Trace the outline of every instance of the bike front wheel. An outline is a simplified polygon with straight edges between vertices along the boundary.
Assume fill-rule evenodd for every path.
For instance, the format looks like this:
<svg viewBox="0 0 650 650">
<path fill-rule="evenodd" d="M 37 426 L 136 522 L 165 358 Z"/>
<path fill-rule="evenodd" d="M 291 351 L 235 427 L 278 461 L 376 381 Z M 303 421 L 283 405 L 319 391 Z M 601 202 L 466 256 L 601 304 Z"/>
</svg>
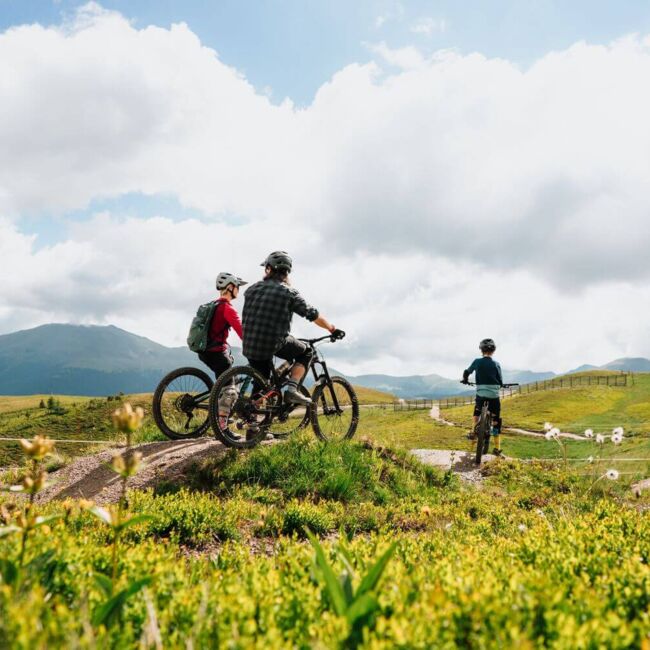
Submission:
<svg viewBox="0 0 650 650">
<path fill-rule="evenodd" d="M 154 392 L 152 408 L 154 420 L 162 433 L 172 440 L 190 439 L 202 436 L 209 429 L 208 408 L 208 401 L 213 384 L 212 380 L 206 373 L 199 369 L 191 367 L 183 367 L 175 370 L 166 375 L 161 381 Z"/>
<path fill-rule="evenodd" d="M 350 439 L 354 436 L 358 425 L 359 415 L 359 408 L 358 399 L 353 387 L 346 379 L 334 375 L 329 381 L 316 386 L 312 396 L 313 405 L 311 411 L 312 426 L 316 435 L 324 441 L 338 441 Z"/>
<path fill-rule="evenodd" d="M 276 393 L 260 373 L 248 366 L 232 367 L 223 373 L 216 382 L 210 395 L 209 406 L 209 422 L 217 439 L 229 448 L 245 449 L 254 447 L 264 439 L 268 431 L 268 427 L 272 419 Z"/>
</svg>

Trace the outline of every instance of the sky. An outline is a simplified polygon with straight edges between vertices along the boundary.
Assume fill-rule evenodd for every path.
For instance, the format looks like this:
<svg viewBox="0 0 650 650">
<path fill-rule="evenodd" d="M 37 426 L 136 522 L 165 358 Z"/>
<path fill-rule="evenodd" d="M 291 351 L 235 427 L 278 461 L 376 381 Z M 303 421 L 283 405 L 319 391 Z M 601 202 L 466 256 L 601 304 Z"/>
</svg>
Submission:
<svg viewBox="0 0 650 650">
<path fill-rule="evenodd" d="M 604 363 L 621 356 L 648 356 L 650 205 L 650 5 L 640 2 L 483 2 L 246 0 L 214 2 L 107 1 L 100 3 L 0 0 L 0 334 L 51 322 L 113 324 L 167 345 L 182 345 L 196 305 L 213 297 L 215 274 L 225 269 L 252 281 L 261 277 L 260 263 L 272 249 L 287 250 L 296 261 L 291 283 L 348 337 L 326 351 L 334 366 L 348 373 L 436 374 L 458 376 L 475 355 L 480 338 L 495 338 L 501 363 L 508 368 L 563 371 L 584 363 Z M 295 320 L 296 335 L 317 334 L 313 325 Z"/>
</svg>

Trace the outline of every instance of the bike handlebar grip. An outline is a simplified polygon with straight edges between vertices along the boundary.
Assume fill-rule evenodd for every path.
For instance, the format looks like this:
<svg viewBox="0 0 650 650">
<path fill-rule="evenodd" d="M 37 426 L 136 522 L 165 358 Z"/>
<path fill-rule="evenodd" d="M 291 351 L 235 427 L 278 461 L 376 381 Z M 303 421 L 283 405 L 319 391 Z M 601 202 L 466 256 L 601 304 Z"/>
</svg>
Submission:
<svg viewBox="0 0 650 650">
<path fill-rule="evenodd" d="M 340 340 L 344 338 L 346 334 L 345 332 L 339 329 L 335 329 L 331 334 L 331 337 L 330 337 L 332 341 Z"/>
</svg>

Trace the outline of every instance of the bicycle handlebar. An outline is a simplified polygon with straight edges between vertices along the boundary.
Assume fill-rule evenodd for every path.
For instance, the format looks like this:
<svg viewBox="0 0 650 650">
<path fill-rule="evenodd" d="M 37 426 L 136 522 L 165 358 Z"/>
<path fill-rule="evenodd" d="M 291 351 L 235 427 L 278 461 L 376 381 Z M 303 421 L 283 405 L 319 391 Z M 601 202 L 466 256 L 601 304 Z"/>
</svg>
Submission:
<svg viewBox="0 0 650 650">
<path fill-rule="evenodd" d="M 330 340 L 330 342 L 335 342 L 341 339 L 334 338 L 330 333 L 328 335 L 321 337 L 313 339 L 309 339 L 301 338 L 297 339 L 299 340 L 313 346 L 315 344 L 326 340 Z"/>
</svg>

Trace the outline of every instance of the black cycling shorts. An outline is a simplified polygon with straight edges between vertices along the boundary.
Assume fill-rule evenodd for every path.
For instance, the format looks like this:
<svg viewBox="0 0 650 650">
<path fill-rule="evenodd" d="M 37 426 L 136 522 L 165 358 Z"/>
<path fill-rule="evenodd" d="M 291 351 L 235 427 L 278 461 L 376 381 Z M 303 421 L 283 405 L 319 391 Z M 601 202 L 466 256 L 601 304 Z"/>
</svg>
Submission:
<svg viewBox="0 0 650 650">
<path fill-rule="evenodd" d="M 311 350 L 307 344 L 298 340 L 292 336 L 288 336 L 281 347 L 276 351 L 275 356 L 293 363 L 298 363 L 308 368 L 311 361 Z M 248 359 L 249 365 L 259 372 L 266 378 L 270 378 L 273 365 L 273 359 L 258 360 L 254 359 Z"/>
<path fill-rule="evenodd" d="M 215 374 L 215 378 L 219 379 L 219 376 L 233 365 L 233 357 L 226 351 L 208 351 L 199 353 L 199 359 L 209 367 L 212 369 Z"/>
<path fill-rule="evenodd" d="M 489 410 L 492 415 L 492 417 L 496 419 L 500 418 L 501 404 L 499 398 L 491 398 L 476 396 L 476 399 L 474 411 L 474 416 L 478 417 L 481 415 L 481 411 L 484 404 L 487 403 Z"/>
</svg>

